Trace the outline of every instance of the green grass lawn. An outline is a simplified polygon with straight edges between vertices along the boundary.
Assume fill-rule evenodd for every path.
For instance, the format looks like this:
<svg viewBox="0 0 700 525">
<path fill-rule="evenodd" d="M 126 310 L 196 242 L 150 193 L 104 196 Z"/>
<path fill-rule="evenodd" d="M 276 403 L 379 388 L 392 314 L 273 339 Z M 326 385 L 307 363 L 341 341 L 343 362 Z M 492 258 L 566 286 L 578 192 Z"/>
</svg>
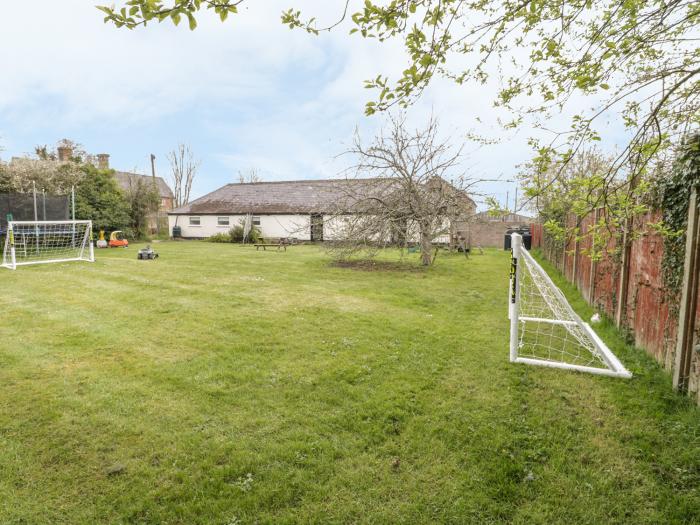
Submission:
<svg viewBox="0 0 700 525">
<path fill-rule="evenodd" d="M 700 523 L 700 411 L 672 391 L 670 377 L 640 351 L 626 346 L 611 326 L 603 325 L 599 332 L 636 377 L 628 381 L 509 363 L 506 307 L 509 255 L 496 250 L 472 257 L 441 255 L 432 269 L 368 271 L 333 267 L 319 248 L 298 246 L 285 253 L 258 252 L 249 247 L 191 242 L 157 244 L 161 258 L 154 262 L 136 261 L 136 248 L 97 251 L 97 262 L 38 266 L 1 271 L 0 374 L 0 523 L 168 523 L 172 524 L 323 523 Z M 592 313 L 569 287 L 563 287 L 581 314 Z"/>
</svg>

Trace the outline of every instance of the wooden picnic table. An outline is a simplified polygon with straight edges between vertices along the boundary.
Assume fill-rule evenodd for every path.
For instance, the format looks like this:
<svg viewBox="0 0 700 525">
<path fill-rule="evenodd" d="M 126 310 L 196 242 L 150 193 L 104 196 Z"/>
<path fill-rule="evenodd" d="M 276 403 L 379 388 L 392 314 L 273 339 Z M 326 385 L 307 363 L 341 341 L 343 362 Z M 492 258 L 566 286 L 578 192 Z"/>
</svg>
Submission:
<svg viewBox="0 0 700 525">
<path fill-rule="evenodd" d="M 281 248 L 282 249 L 286 252 L 287 243 L 257 243 L 253 245 L 256 247 L 256 251 L 258 251 L 262 247 L 265 252 L 267 247 L 276 247 L 278 252 Z"/>
</svg>

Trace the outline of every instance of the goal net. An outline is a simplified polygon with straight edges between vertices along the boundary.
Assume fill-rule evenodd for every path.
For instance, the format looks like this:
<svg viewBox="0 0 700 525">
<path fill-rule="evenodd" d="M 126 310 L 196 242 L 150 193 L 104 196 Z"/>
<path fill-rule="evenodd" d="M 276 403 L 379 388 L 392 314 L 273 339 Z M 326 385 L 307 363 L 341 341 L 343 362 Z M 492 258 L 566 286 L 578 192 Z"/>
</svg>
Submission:
<svg viewBox="0 0 700 525">
<path fill-rule="evenodd" d="M 92 241 L 92 221 L 9 221 L 3 249 L 2 267 L 14 269 L 18 266 L 24 265 L 73 261 L 94 261 L 94 255 Z"/>
<path fill-rule="evenodd" d="M 556 286 L 544 270 L 523 246 L 520 234 L 511 234 L 512 253 L 509 306 L 510 330 L 510 361 L 515 362 L 588 372 L 603 375 L 630 378 L 631 374 L 587 323 L 576 314 L 561 291 Z"/>
</svg>

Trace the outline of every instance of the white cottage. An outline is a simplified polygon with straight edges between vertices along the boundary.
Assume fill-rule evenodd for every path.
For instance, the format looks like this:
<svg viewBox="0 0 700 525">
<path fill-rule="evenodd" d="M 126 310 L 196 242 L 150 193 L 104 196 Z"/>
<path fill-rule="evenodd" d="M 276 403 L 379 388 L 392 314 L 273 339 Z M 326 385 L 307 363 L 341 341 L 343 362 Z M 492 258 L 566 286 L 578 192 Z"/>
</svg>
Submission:
<svg viewBox="0 0 700 525">
<path fill-rule="evenodd" d="M 168 212 L 170 231 L 176 226 L 180 226 L 182 238 L 206 238 L 219 233 L 224 233 L 245 220 L 246 216 L 251 215 L 253 223 L 266 239 L 291 238 L 307 241 L 334 240 L 334 230 L 341 231 L 333 226 L 333 221 L 337 219 L 338 205 L 357 190 L 356 185 L 363 185 L 366 192 L 368 186 L 379 194 L 389 191 L 392 181 L 385 179 L 333 179 L 243 183 L 230 183 L 186 205 Z M 465 204 L 472 212 L 475 208 L 473 201 L 465 195 Z"/>
<path fill-rule="evenodd" d="M 264 238 L 287 238 L 292 237 L 302 240 L 321 241 L 333 237 L 327 224 L 324 229 L 324 223 L 329 217 L 334 205 L 343 194 L 341 186 L 352 182 L 340 180 L 305 180 L 299 181 L 260 182 L 254 183 L 231 183 L 188 204 L 169 212 L 169 223 L 171 233 L 174 226 L 180 226 L 183 238 L 206 238 L 219 233 L 226 232 L 243 221 L 247 215 L 252 215 L 252 222 L 261 232 Z"/>
</svg>

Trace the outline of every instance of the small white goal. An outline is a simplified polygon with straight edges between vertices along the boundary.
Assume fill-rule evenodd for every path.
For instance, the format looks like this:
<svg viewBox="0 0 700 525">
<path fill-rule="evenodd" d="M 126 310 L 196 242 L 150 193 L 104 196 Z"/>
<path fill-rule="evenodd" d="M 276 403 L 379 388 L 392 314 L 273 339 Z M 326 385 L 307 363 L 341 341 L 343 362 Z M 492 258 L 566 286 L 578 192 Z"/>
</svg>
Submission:
<svg viewBox="0 0 700 525">
<path fill-rule="evenodd" d="M 510 360 L 514 362 L 580 371 L 609 376 L 628 378 L 632 375 L 623 365 L 589 325 L 576 314 L 562 293 L 544 270 L 523 246 L 521 234 L 513 233 L 511 237 L 512 252 L 509 301 L 510 337 Z"/>
<path fill-rule="evenodd" d="M 92 240 L 92 221 L 9 221 L 3 251 L 2 266 L 11 269 L 15 269 L 19 266 L 25 265 L 74 261 L 94 261 L 94 254 Z"/>
</svg>

